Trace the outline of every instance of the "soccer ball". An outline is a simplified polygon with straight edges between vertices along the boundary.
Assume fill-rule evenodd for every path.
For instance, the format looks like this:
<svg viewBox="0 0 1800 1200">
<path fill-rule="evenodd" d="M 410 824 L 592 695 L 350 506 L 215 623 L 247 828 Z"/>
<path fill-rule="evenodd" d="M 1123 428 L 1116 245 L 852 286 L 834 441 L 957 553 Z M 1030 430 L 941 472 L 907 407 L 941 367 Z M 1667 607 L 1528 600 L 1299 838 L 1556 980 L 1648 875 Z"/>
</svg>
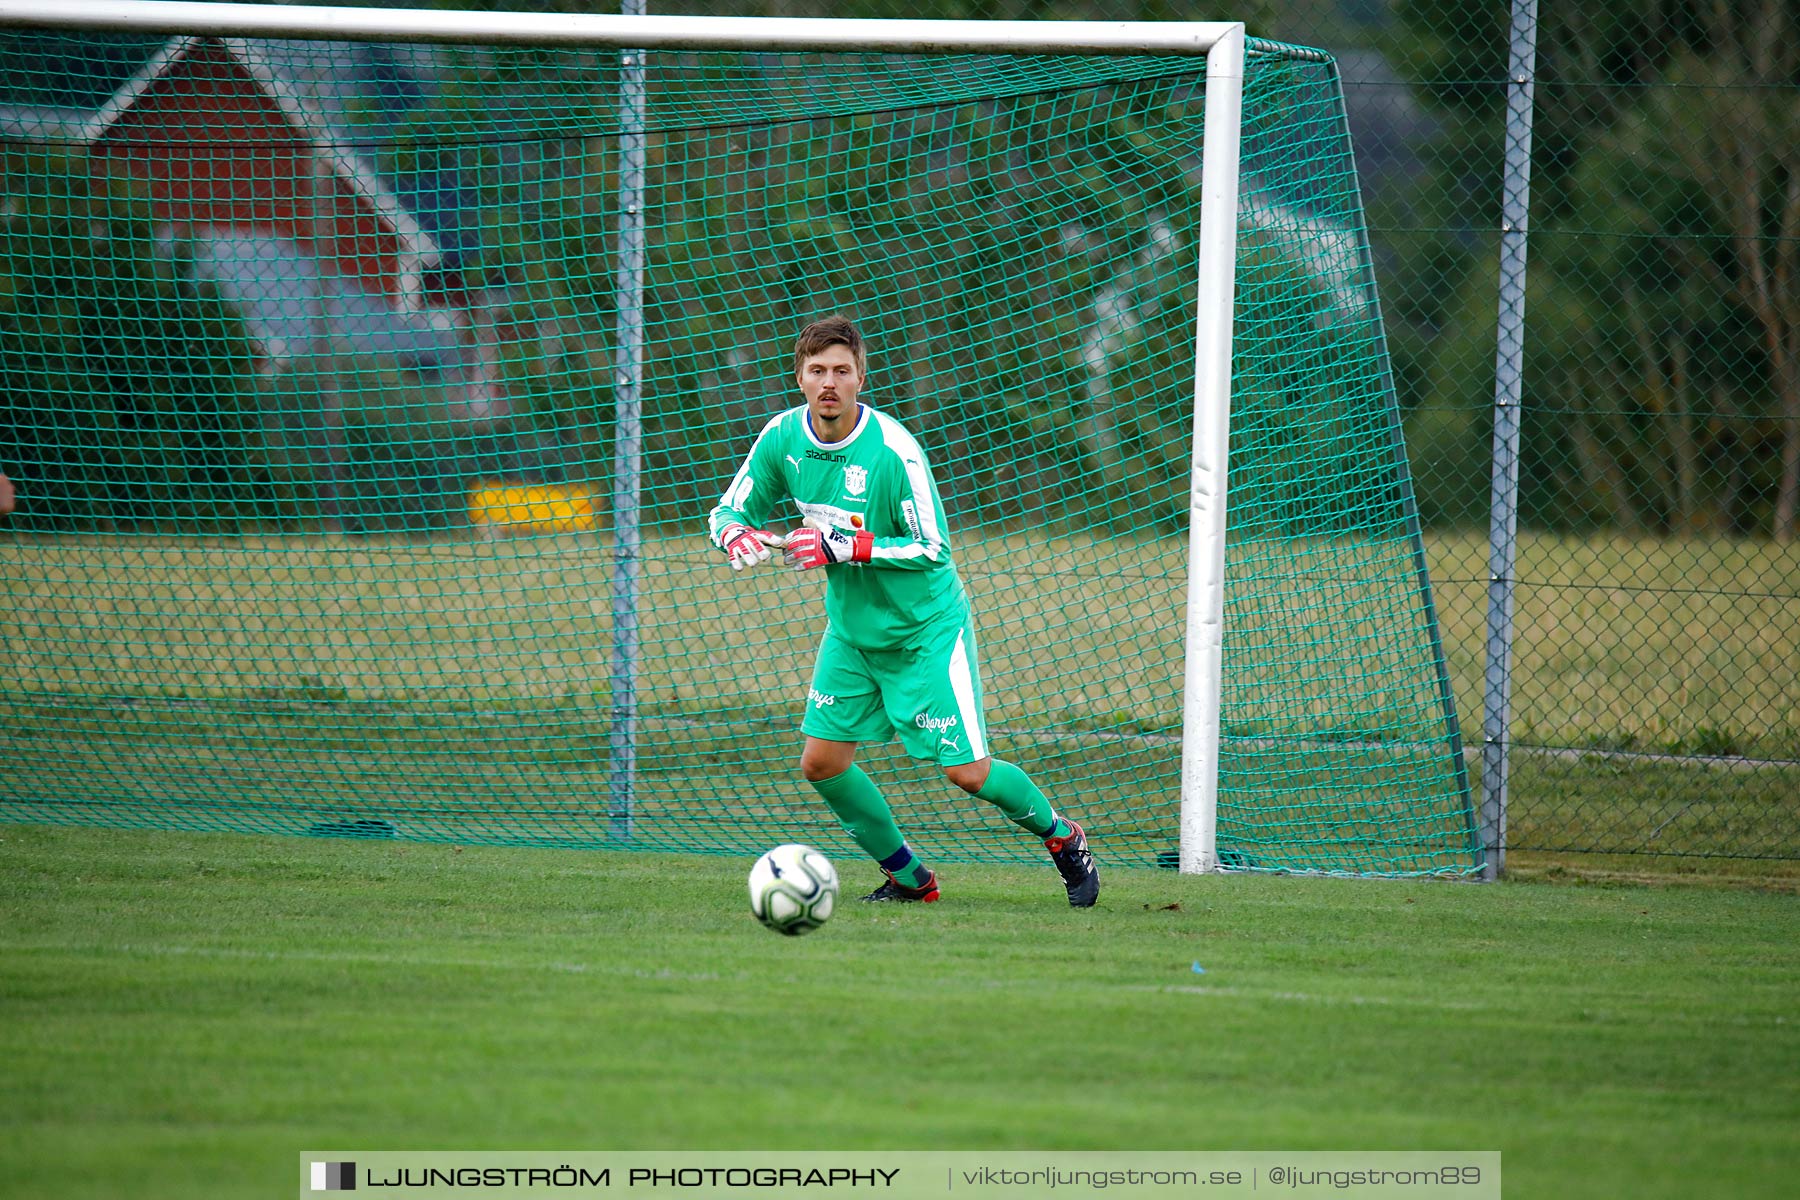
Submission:
<svg viewBox="0 0 1800 1200">
<path fill-rule="evenodd" d="M 784 844 L 769 851 L 757 860 L 749 874 L 748 887 L 752 914 L 769 929 L 790 936 L 804 934 L 820 927 L 832 914 L 839 891 L 838 876 L 832 863 L 821 853 L 812 847 L 796 844 Z"/>
</svg>

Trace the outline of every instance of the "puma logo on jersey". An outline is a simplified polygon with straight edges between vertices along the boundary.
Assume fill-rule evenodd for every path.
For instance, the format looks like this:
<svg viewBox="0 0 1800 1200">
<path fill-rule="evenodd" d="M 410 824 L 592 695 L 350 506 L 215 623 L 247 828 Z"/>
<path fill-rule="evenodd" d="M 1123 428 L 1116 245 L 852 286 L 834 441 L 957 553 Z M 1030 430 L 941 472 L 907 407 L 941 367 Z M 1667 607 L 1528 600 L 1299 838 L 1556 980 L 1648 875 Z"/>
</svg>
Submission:
<svg viewBox="0 0 1800 1200">
<path fill-rule="evenodd" d="M 801 460 L 793 455 L 785 455 L 786 461 L 791 464 L 797 469 L 801 466 Z"/>
</svg>

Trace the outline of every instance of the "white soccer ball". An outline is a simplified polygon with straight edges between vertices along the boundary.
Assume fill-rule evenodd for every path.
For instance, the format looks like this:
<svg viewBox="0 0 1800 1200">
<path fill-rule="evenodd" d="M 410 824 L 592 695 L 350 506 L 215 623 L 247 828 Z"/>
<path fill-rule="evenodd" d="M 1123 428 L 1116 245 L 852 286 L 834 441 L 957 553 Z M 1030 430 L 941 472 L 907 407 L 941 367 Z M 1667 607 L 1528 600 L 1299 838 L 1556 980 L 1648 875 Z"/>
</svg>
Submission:
<svg viewBox="0 0 1800 1200">
<path fill-rule="evenodd" d="M 748 888 L 752 914 L 769 929 L 790 936 L 804 934 L 820 927 L 832 916 L 839 891 L 839 880 L 834 866 L 822 853 L 811 847 L 798 844 L 786 844 L 773 848 L 758 859 L 749 873 Z"/>
</svg>

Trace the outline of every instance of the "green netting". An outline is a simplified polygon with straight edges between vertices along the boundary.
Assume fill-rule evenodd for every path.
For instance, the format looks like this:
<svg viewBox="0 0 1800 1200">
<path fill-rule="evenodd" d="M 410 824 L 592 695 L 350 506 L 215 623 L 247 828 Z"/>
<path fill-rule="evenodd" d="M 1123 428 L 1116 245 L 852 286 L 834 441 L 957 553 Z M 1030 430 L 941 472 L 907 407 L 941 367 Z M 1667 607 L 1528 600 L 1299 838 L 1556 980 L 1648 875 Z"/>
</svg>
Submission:
<svg viewBox="0 0 1800 1200">
<path fill-rule="evenodd" d="M 874 341 L 870 401 L 903 420 L 930 452 L 979 624 L 992 742 L 1088 825 L 1108 862 L 1165 862 L 1176 841 L 1203 74 L 1199 60 L 789 55 L 651 56 L 645 305 L 641 438 L 620 437 L 615 400 L 620 151 L 616 53 L 26 37 L 12 90 L 0 242 L 0 382 L 8 399 L 0 457 L 21 498 L 1 537 L 4 818 L 488 842 L 743 851 L 792 837 L 855 853 L 796 769 L 799 715 L 822 618 L 818 580 L 774 569 L 735 577 L 703 539 L 704 519 L 765 417 L 795 402 L 789 349 L 800 324 L 831 311 L 851 312 Z M 1258 43 L 1246 79 L 1219 838 L 1228 866 L 1349 872 L 1467 874 L 1481 865 L 1425 574 L 1335 67 L 1324 55 Z M 862 753 L 921 850 L 946 859 L 1035 860 L 1042 852 L 891 744 Z M 632 522 L 613 512 L 621 455 L 642 447 Z M 629 689 L 613 680 L 635 642 Z"/>
</svg>

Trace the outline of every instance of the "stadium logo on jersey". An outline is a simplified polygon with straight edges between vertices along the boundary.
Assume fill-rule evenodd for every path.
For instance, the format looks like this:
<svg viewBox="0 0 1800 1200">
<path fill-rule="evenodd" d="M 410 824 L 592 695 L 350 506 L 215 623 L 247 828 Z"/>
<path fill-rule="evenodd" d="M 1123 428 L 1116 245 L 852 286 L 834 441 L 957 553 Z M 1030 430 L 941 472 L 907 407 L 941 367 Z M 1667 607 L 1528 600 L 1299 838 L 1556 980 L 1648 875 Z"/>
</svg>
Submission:
<svg viewBox="0 0 1800 1200">
<path fill-rule="evenodd" d="M 860 495 L 865 491 L 867 484 L 867 469 L 859 465 L 847 465 L 845 469 L 845 483 L 847 491 L 852 495 Z"/>
<path fill-rule="evenodd" d="M 908 530 L 915 540 L 922 540 L 922 534 L 916 506 L 910 498 L 902 501 L 901 508 Z"/>
</svg>

